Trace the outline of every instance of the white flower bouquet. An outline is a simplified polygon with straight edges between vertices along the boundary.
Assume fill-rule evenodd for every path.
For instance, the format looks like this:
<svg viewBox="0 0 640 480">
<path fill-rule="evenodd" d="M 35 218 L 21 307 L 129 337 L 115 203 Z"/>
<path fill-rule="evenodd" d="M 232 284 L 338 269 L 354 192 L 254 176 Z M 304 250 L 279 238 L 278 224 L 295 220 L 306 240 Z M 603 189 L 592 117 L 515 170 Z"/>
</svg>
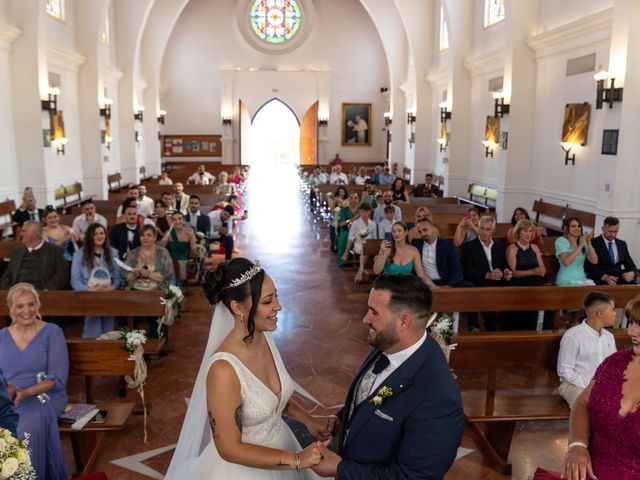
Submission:
<svg viewBox="0 0 640 480">
<path fill-rule="evenodd" d="M 28 443 L 29 434 L 25 434 L 25 439 L 20 441 L 13 437 L 10 431 L 5 429 L 0 429 L 0 480 L 10 479 L 13 480 L 36 480 L 35 472 L 31 464 Z"/>
<path fill-rule="evenodd" d="M 126 328 L 122 328 L 119 332 L 121 336 L 125 339 L 125 349 L 133 355 L 139 348 L 143 347 L 147 339 L 145 330 L 129 330 Z"/>
<path fill-rule="evenodd" d="M 125 327 L 118 331 L 125 340 L 124 348 L 131 354 L 129 360 L 135 361 L 134 373 L 133 377 L 129 376 L 124 377 L 128 387 L 132 389 L 136 389 L 140 395 L 143 407 L 144 421 L 144 443 L 147 444 L 147 412 L 144 397 L 144 386 L 147 376 L 147 367 L 144 358 L 144 345 L 147 339 L 145 330 L 129 330 Z"/>
<path fill-rule="evenodd" d="M 438 319 L 438 313 L 434 313 L 427 324 L 427 329 L 440 346 L 448 362 L 449 360 L 451 350 L 455 348 L 455 344 L 451 345 L 451 339 L 454 334 L 453 321 L 450 315 L 446 314 L 442 314 Z"/>
<path fill-rule="evenodd" d="M 369 230 L 365 228 L 366 229 L 361 229 L 357 234 L 358 238 L 363 241 L 369 236 Z"/>
</svg>

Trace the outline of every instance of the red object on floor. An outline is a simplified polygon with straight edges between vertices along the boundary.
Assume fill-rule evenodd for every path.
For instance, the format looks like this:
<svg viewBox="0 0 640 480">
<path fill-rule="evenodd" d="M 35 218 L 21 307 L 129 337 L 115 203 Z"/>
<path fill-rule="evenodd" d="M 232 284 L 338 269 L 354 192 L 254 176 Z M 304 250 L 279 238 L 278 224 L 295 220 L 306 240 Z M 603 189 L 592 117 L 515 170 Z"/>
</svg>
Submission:
<svg viewBox="0 0 640 480">
<path fill-rule="evenodd" d="M 555 472 L 549 471 L 541 468 L 537 468 L 534 474 L 533 480 L 561 480 L 562 478 L 560 472 Z"/>
</svg>

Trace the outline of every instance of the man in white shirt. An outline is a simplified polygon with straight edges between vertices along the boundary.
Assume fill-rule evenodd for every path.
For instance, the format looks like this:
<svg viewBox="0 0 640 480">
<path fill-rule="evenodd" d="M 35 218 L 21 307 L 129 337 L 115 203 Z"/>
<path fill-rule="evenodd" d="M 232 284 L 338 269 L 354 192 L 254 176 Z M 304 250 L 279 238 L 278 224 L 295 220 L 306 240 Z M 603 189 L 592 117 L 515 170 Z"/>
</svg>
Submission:
<svg viewBox="0 0 640 480">
<path fill-rule="evenodd" d="M 132 199 L 136 201 L 137 214 L 143 217 L 148 217 L 151 213 L 147 205 L 139 201 L 139 185 L 130 185 L 128 189 L 127 199 Z M 119 217 L 124 213 L 123 203 L 117 208 L 116 216 Z"/>
<path fill-rule="evenodd" d="M 396 176 L 390 173 L 389 167 L 384 167 L 383 173 L 379 176 L 379 184 L 382 185 L 392 185 L 396 178 Z"/>
<path fill-rule="evenodd" d="M 614 298 L 609 294 L 601 292 L 591 292 L 583 299 L 583 304 L 587 317 L 582 323 L 567 330 L 561 340 L 557 366 L 557 372 L 561 382 L 559 389 L 560 394 L 572 408 L 577 398 L 588 385 L 596 370 L 603 360 L 616 351 L 615 339 L 611 333 L 603 328 L 613 326 L 616 318 Z"/>
<path fill-rule="evenodd" d="M 173 185 L 174 197 L 173 203 L 171 207 L 174 211 L 181 211 L 185 216 L 188 210 L 189 202 L 189 196 L 184 191 L 184 187 L 182 183 L 178 182 Z"/>
<path fill-rule="evenodd" d="M 325 167 L 324 165 L 320 167 L 320 170 L 319 177 L 322 184 L 328 184 L 329 182 L 329 176 L 326 171 L 326 165 Z"/>
<path fill-rule="evenodd" d="M 162 172 L 158 184 L 161 185 L 173 185 L 173 183 L 172 179 L 168 177 L 168 173 L 166 172 Z"/>
<path fill-rule="evenodd" d="M 188 178 L 187 183 L 190 184 L 203 186 L 206 185 L 212 185 L 215 181 L 215 176 L 208 172 L 206 172 L 205 165 L 198 165 L 197 171 Z"/>
<path fill-rule="evenodd" d="M 374 212 L 373 219 L 378 225 L 384 219 L 384 215 L 385 207 L 389 205 L 393 206 L 395 211 L 394 218 L 394 223 L 402 220 L 402 214 L 401 210 L 397 205 L 393 205 L 393 194 L 389 189 L 382 194 L 383 203 L 377 206 L 376 210 Z"/>
<path fill-rule="evenodd" d="M 348 184 L 348 179 L 347 175 L 343 173 L 340 165 L 336 165 L 332 168 L 332 172 L 330 176 L 330 184 L 341 184 L 345 185 Z"/>
<path fill-rule="evenodd" d="M 372 210 L 370 205 L 367 203 L 361 203 L 359 207 L 359 217 L 353 221 L 350 226 L 348 236 L 348 244 L 342 259 L 343 261 L 347 261 L 350 250 L 353 248 L 355 254 L 361 254 L 363 245 L 366 240 L 377 239 L 377 231 L 376 224 L 370 218 Z"/>
<path fill-rule="evenodd" d="M 146 185 L 142 184 L 138 186 L 138 204 L 144 204 L 144 209 L 148 212 L 146 216 L 151 216 L 154 211 L 154 200 L 147 195 L 147 190 Z"/>
<path fill-rule="evenodd" d="M 208 214 L 210 221 L 210 234 L 209 236 L 211 240 L 218 241 L 224 246 L 225 252 L 225 260 L 231 259 L 233 251 L 234 243 L 232 235 L 233 227 L 232 218 L 235 212 L 231 205 L 227 205 L 222 210 L 214 210 Z"/>
<path fill-rule="evenodd" d="M 74 218 L 72 225 L 72 229 L 80 234 L 79 239 L 84 241 L 84 235 L 88 227 L 93 223 L 97 223 L 101 225 L 106 229 L 107 227 L 107 222 L 106 218 L 96 212 L 95 204 L 90 200 L 82 205 L 82 209 L 83 213 Z"/>
<path fill-rule="evenodd" d="M 360 167 L 358 171 L 358 175 L 355 178 L 355 184 L 358 185 L 365 185 L 366 180 L 370 179 L 370 177 L 366 175 L 366 171 L 365 171 L 364 167 Z"/>
</svg>

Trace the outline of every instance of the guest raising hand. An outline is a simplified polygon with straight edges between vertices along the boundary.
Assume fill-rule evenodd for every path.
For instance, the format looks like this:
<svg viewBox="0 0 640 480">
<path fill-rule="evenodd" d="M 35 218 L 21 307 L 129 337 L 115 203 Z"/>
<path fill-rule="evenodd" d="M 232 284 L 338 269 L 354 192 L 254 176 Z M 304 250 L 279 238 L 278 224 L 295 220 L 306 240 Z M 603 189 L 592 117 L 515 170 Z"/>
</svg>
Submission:
<svg viewBox="0 0 640 480">
<path fill-rule="evenodd" d="M 466 212 L 456 228 L 454 235 L 453 241 L 456 247 L 460 247 L 465 242 L 478 238 L 480 213 L 478 209 L 473 207 Z"/>
<path fill-rule="evenodd" d="M 587 278 L 585 270 L 585 260 L 588 259 L 590 263 L 597 264 L 598 257 L 591 243 L 593 236 L 592 232 L 584 234 L 581 222 L 578 218 L 572 217 L 564 220 L 564 236 L 557 239 L 555 243 L 556 254 L 560 265 L 556 280 L 556 284 L 560 286 L 594 285 L 593 281 Z"/>
</svg>

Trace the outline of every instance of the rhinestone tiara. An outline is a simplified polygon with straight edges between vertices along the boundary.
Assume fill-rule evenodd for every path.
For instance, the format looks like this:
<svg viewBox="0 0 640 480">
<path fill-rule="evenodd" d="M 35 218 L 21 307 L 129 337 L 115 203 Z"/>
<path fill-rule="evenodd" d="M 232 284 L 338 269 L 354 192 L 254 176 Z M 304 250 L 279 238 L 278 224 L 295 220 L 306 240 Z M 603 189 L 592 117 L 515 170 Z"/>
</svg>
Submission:
<svg viewBox="0 0 640 480">
<path fill-rule="evenodd" d="M 232 280 L 226 288 L 233 288 L 237 287 L 250 280 L 262 270 L 261 265 L 260 267 L 260 262 L 256 260 L 254 266 L 248 270 L 239 277 Z"/>
</svg>

